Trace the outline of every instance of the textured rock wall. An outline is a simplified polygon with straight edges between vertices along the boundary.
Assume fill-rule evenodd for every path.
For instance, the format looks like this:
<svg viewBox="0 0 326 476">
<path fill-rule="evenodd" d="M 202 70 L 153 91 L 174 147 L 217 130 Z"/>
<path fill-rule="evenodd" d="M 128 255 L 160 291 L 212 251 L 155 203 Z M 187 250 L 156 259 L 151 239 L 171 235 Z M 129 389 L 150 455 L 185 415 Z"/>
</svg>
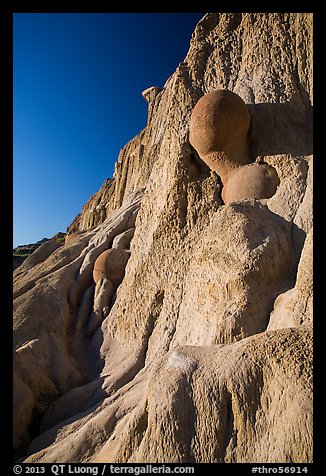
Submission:
<svg viewBox="0 0 326 476">
<path fill-rule="evenodd" d="M 312 16 L 308 14 L 216 14 L 206 14 L 196 27 L 187 56 L 161 90 L 146 94 L 150 112 L 147 127 L 121 151 L 113 180 L 108 182 L 90 199 L 75 222 L 75 229 L 87 230 L 53 252 L 45 261 L 15 276 L 15 399 L 15 447 L 27 462 L 88 462 L 92 461 L 169 462 L 308 462 L 312 460 L 312 412 L 311 353 L 312 279 L 311 275 L 312 221 L 312 147 L 311 142 L 312 86 Z M 221 204 L 221 178 L 202 162 L 188 140 L 191 110 L 202 95 L 217 88 L 233 90 L 244 100 L 250 113 L 249 147 L 250 161 L 262 160 L 275 168 L 281 182 L 271 199 L 241 201 L 228 205 Z M 124 277 L 118 289 L 107 289 L 106 280 L 93 283 L 94 262 L 102 252 L 120 243 L 129 249 L 124 233 L 133 229 Z M 104 206 L 105 211 L 92 214 L 95 208 Z"/>
</svg>

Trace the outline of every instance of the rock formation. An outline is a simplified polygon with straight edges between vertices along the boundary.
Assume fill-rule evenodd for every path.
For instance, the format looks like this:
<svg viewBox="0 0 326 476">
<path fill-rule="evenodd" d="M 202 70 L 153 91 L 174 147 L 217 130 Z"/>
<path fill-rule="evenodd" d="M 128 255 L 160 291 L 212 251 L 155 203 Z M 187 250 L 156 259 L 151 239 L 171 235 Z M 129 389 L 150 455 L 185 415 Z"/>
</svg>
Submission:
<svg viewBox="0 0 326 476">
<path fill-rule="evenodd" d="M 64 241 L 65 234 L 61 232 L 57 232 L 51 239 L 45 238 L 36 242 L 36 243 L 24 245 L 20 245 L 13 249 L 13 271 L 19 266 L 25 261 L 26 261 L 23 269 L 27 267 L 31 267 L 35 264 L 44 260 Z"/>
<path fill-rule="evenodd" d="M 192 35 L 188 54 L 162 88 L 150 88 L 145 95 L 150 105 L 147 127 L 121 150 L 114 174 L 88 202 L 69 228 L 69 233 L 81 231 L 34 266 L 14 275 L 14 445 L 16 457 L 28 463 L 101 462 L 216 462 L 312 462 L 312 110 L 312 15 L 303 13 L 205 14 Z M 204 95 L 221 89 L 240 97 L 250 117 L 250 126 L 244 137 L 248 155 L 241 154 L 242 162 L 228 177 L 220 168 L 211 169 L 189 135 L 192 112 Z M 122 278 L 114 284 L 107 272 L 95 283 L 92 276 L 99 257 L 113 254 L 112 249 L 130 257 L 120 268 Z M 272 174 L 268 196 L 261 199 L 260 181 L 255 172 Z"/>
<path fill-rule="evenodd" d="M 238 167 L 230 171 L 224 178 L 223 189 L 221 194 L 224 204 L 229 204 L 238 201 L 242 201 L 248 199 L 253 199 L 258 200 L 266 198 L 271 198 L 275 193 L 280 182 L 276 169 L 265 163 L 260 162 Z"/>
<path fill-rule="evenodd" d="M 94 264 L 93 277 L 96 284 L 101 279 L 110 279 L 116 286 L 120 285 L 123 278 L 124 274 L 125 267 L 129 258 L 129 254 L 125 250 L 115 249 L 114 248 L 105 251 L 97 258 Z"/>
<path fill-rule="evenodd" d="M 192 112 L 190 124 L 189 137 L 190 144 L 197 150 L 200 157 L 210 168 L 218 173 L 223 183 L 222 198 L 225 205 L 236 201 L 248 199 L 258 199 L 271 198 L 276 191 L 279 181 L 276 170 L 267 164 L 252 164 L 245 167 L 250 161 L 247 139 L 250 123 L 250 115 L 243 100 L 236 94 L 228 90 L 216 90 L 204 95 L 198 102 Z"/>
</svg>

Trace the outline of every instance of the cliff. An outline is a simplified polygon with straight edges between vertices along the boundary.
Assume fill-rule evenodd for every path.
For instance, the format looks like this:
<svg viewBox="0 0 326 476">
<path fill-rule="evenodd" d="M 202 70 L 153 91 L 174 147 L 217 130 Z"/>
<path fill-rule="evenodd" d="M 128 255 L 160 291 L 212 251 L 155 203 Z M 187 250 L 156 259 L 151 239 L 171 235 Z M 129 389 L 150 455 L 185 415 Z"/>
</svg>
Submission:
<svg viewBox="0 0 326 476">
<path fill-rule="evenodd" d="M 14 449 L 24 462 L 312 462 L 312 53 L 312 14 L 223 14 L 213 13 L 205 15 L 194 31 L 187 56 L 162 88 L 154 87 L 143 92 L 149 108 L 147 127 L 121 150 L 114 174 L 88 202 L 68 230 L 73 236 L 38 263 L 14 271 Z M 226 204 L 220 196 L 227 183 L 222 174 L 208 166 L 204 155 L 189 142 L 189 128 L 194 107 L 205 94 L 215 90 L 230 90 L 243 100 L 251 121 L 246 137 L 248 165 L 263 163 L 278 175 L 277 188 L 269 198 L 253 198 L 249 195 Z"/>
</svg>

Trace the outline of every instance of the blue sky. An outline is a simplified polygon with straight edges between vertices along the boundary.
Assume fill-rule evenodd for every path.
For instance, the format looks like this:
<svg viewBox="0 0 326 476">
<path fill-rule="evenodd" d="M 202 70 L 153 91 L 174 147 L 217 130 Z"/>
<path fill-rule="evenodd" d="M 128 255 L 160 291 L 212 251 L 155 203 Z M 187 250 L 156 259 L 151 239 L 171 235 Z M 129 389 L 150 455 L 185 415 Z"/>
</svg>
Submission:
<svg viewBox="0 0 326 476">
<path fill-rule="evenodd" d="M 112 177 L 114 168 L 120 149 L 146 126 L 147 114 L 147 104 L 140 92 L 153 85 L 161 87 L 183 59 L 188 51 L 191 34 L 204 13 L 142 13 L 46 14 L 19 13 L 14 15 L 13 61 L 14 73 L 14 95 L 13 102 L 14 134 L 13 186 L 14 196 L 14 246 L 31 243 L 65 230 L 90 196 L 98 190 L 106 178 Z"/>
</svg>

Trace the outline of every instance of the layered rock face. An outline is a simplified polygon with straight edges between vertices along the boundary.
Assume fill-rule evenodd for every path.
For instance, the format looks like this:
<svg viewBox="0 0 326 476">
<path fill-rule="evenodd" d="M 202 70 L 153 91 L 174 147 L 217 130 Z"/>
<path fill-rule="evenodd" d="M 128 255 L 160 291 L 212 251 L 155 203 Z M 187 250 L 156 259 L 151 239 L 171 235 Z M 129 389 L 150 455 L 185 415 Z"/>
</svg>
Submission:
<svg viewBox="0 0 326 476">
<path fill-rule="evenodd" d="M 14 272 L 14 446 L 17 456 L 26 462 L 312 462 L 312 200 L 312 14 L 205 14 L 193 33 L 188 54 L 162 89 L 155 87 L 143 92 L 149 104 L 148 126 L 121 151 L 114 176 L 92 197 L 72 224 L 68 232 L 80 232 L 31 267 L 19 268 Z M 240 96 L 251 116 L 247 139 L 248 154 L 244 167 L 271 167 L 277 173 L 278 183 L 269 199 L 237 195 L 242 176 L 233 179 L 232 198 L 226 205 L 222 199 L 223 177 L 204 163 L 188 139 L 191 114 L 201 96 L 216 90 L 228 90 Z M 114 262 L 112 274 L 107 256 L 125 256 Z M 117 282 L 113 278 L 116 265 L 119 269 Z"/>
</svg>

